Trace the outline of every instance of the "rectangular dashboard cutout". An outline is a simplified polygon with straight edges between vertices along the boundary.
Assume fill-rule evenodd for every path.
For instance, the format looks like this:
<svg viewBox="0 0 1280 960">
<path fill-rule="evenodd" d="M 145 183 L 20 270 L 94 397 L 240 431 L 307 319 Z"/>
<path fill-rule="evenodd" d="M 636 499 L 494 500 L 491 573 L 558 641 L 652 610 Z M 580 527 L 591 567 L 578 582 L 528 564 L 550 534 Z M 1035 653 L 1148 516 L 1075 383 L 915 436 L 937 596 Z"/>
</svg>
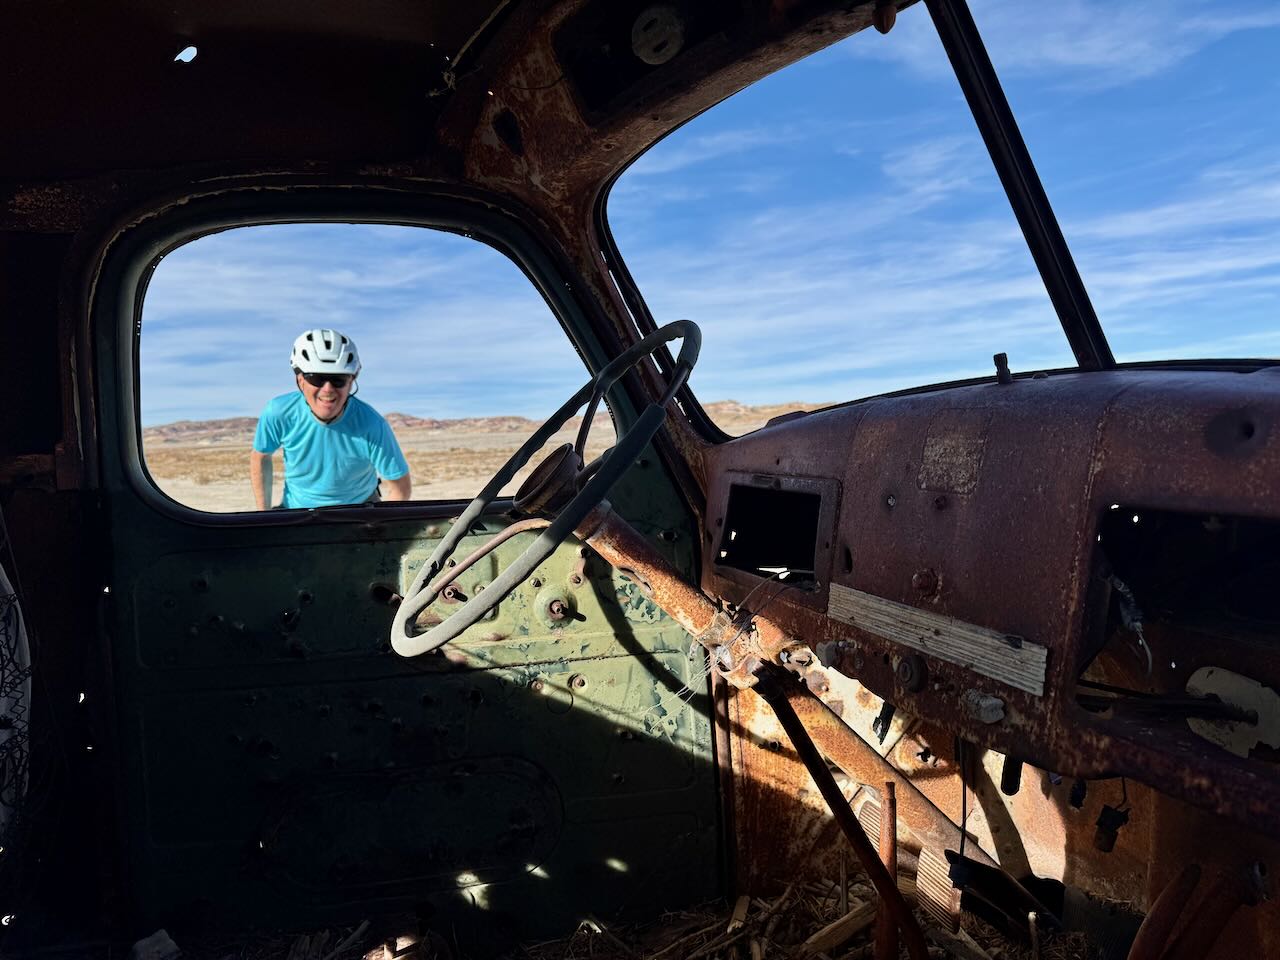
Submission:
<svg viewBox="0 0 1280 960">
<path fill-rule="evenodd" d="M 819 520 L 822 504 L 822 496 L 813 492 L 785 489 L 773 485 L 761 486 L 734 483 L 730 485 L 725 519 L 716 565 L 741 570 L 761 577 L 784 576 L 789 585 L 813 585 L 816 580 L 815 570 Z"/>
</svg>

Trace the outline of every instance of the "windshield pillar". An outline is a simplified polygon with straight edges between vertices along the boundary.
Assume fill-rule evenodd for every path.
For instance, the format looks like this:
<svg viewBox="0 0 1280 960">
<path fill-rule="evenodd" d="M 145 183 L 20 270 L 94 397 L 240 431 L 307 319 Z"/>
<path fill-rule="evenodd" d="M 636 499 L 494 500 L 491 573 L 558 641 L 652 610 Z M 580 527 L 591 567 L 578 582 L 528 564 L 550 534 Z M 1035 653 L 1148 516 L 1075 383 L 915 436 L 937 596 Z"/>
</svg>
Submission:
<svg viewBox="0 0 1280 960">
<path fill-rule="evenodd" d="M 997 172 L 1078 363 L 1082 369 L 1107 369 L 1116 364 L 1090 299 L 965 0 L 926 0 L 926 4 Z"/>
</svg>

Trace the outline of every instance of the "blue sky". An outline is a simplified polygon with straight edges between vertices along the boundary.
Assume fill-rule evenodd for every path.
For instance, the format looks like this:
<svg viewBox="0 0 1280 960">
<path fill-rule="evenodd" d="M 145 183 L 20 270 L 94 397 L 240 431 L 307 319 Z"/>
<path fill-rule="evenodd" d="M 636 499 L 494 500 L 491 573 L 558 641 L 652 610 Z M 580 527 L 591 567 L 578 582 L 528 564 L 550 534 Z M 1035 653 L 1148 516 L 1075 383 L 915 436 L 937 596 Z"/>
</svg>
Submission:
<svg viewBox="0 0 1280 960">
<path fill-rule="evenodd" d="M 1006 351 L 1015 370 L 1071 365 L 1070 353 L 922 3 L 904 13 L 889 36 L 866 32 L 764 80 L 678 130 L 634 164 L 615 187 L 608 214 L 620 248 L 659 322 L 688 316 L 704 327 L 704 348 L 692 385 L 703 400 L 821 403 L 989 372 L 992 353 Z M 1200 356 L 1280 356 L 1280 5 L 1259 1 L 1209 6 L 1184 0 L 1145 2 L 971 0 L 975 15 L 1114 350 L 1121 361 Z M 427 416 L 546 415 L 585 378 L 580 362 L 521 273 L 500 255 L 468 239 L 408 228 L 332 225 L 248 228 L 202 239 L 171 254 L 158 268 L 146 301 L 141 351 L 143 423 L 258 413 L 267 398 L 292 386 L 286 360 L 291 339 L 307 326 L 334 325 L 356 338 L 366 362 L 360 395 L 379 408 Z"/>
</svg>

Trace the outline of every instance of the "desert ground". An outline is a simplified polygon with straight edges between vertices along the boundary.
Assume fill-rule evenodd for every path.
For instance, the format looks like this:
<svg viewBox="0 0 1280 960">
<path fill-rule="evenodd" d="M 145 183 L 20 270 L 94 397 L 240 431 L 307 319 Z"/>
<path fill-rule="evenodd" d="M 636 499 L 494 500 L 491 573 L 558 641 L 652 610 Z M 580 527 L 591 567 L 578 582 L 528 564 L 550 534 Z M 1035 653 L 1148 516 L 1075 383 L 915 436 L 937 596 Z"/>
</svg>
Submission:
<svg viewBox="0 0 1280 960">
<path fill-rule="evenodd" d="M 255 507 L 249 480 L 249 455 L 256 419 L 243 417 L 202 421 L 184 421 L 146 428 L 143 432 L 143 459 L 158 488 L 175 500 L 196 509 L 213 512 L 251 511 Z M 463 499 L 473 496 L 539 424 L 517 416 L 438 420 L 391 412 L 387 417 L 409 463 L 414 487 L 413 498 L 422 500 Z M 729 400 L 705 405 L 710 418 L 732 436 L 758 428 L 775 415 L 804 408 L 795 404 L 750 407 Z M 603 452 L 615 439 L 612 423 L 606 415 L 597 415 L 587 447 L 588 460 Z M 575 420 L 553 438 L 550 447 L 575 440 L 580 420 Z M 279 502 L 285 466 L 277 453 L 273 502 Z M 511 493 L 531 467 L 527 467 L 509 488 Z M 536 454 L 531 463 L 536 465 L 541 457 Z"/>
</svg>

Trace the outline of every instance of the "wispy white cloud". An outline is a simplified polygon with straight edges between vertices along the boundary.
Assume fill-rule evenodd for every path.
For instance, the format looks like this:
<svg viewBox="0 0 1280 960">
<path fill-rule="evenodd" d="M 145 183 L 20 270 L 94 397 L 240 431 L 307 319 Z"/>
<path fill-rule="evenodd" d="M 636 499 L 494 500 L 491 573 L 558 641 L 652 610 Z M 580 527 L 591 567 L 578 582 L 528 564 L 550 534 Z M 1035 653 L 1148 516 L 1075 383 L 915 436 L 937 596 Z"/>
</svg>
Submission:
<svg viewBox="0 0 1280 960">
<path fill-rule="evenodd" d="M 552 313 L 521 271 L 501 254 L 473 240 L 417 228 L 366 227 L 336 223 L 328 226 L 250 228 L 200 239 L 171 254 L 158 266 L 145 301 L 140 349 L 142 418 L 147 425 L 175 419 L 257 414 L 270 397 L 294 388 L 287 357 L 293 340 L 304 328 L 332 325 L 354 337 L 362 354 L 361 397 L 383 410 L 443 417 L 511 413 L 535 417 L 549 413 L 585 380 L 586 372 Z"/>
<path fill-rule="evenodd" d="M 749 129 L 730 129 L 691 138 L 682 138 L 678 146 L 650 151 L 637 160 L 627 171 L 628 177 L 632 178 L 667 174 L 728 156 L 741 154 L 794 138 L 795 130 L 753 128 Z"/>
<path fill-rule="evenodd" d="M 1181 63 L 1208 45 L 1237 32 L 1280 27 L 1280 10 L 1272 3 L 1237 4 L 1206 14 L 1204 5 L 1194 0 L 1139 0 L 1119 4 L 1108 0 L 1058 0 L 1052 3 L 1021 0 L 972 0 L 970 6 L 996 69 L 1003 75 L 1030 74 L 1087 88 L 1103 88 L 1155 75 Z M 848 45 L 855 56 L 898 63 L 923 76 L 950 77 L 950 68 L 924 4 L 918 4 L 903 13 L 890 35 Z"/>
</svg>

